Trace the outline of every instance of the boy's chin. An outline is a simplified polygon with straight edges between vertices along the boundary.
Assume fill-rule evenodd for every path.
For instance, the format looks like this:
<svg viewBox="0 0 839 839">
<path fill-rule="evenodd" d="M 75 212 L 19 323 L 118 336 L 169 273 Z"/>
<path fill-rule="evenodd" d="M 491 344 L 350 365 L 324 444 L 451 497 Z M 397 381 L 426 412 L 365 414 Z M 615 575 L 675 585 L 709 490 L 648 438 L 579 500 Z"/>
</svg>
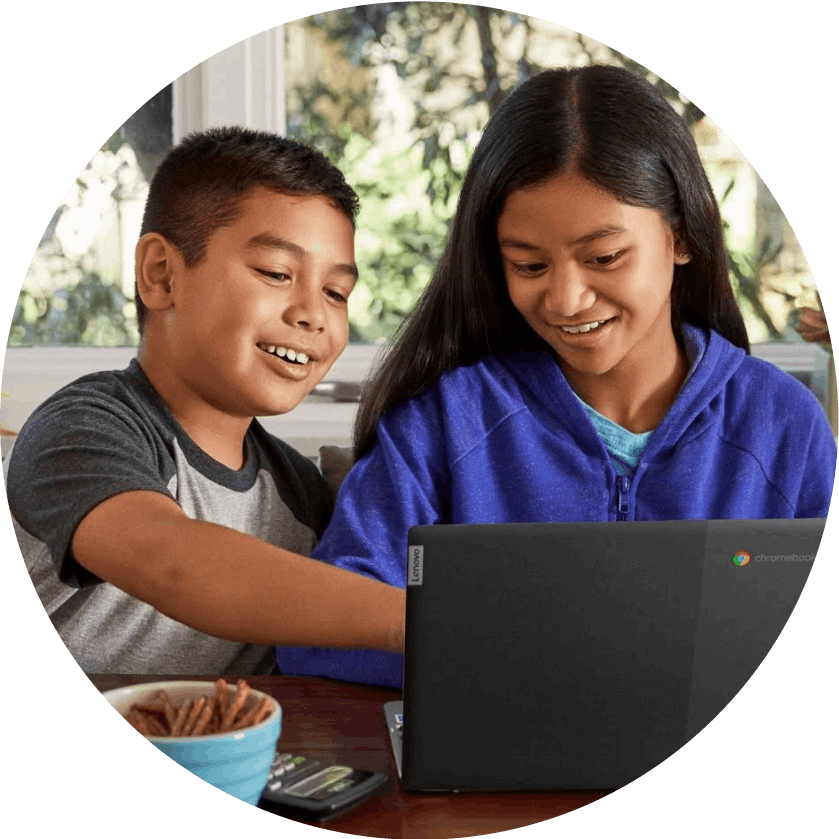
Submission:
<svg viewBox="0 0 839 839">
<path fill-rule="evenodd" d="M 261 417 L 277 416 L 291 412 L 310 394 L 314 386 L 301 389 L 289 387 L 287 392 L 278 394 L 272 398 L 256 400 L 252 403 L 250 413 L 254 416 Z"/>
<path fill-rule="evenodd" d="M 295 409 L 303 399 L 295 400 L 290 400 L 268 403 L 261 403 L 254 407 L 247 413 L 255 417 L 268 417 L 284 415 Z"/>
</svg>

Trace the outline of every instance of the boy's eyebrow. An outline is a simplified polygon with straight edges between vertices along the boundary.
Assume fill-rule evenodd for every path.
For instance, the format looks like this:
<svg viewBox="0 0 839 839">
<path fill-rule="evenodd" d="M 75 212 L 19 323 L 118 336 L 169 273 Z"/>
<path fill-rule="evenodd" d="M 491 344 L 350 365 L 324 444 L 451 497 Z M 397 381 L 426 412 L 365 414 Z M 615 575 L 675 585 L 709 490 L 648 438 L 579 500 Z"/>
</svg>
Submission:
<svg viewBox="0 0 839 839">
<path fill-rule="evenodd" d="M 254 236 L 246 242 L 245 249 L 251 251 L 268 249 L 285 251 L 299 259 L 305 259 L 311 255 L 309 251 L 297 244 L 268 233 L 262 233 Z M 356 281 L 359 275 L 357 265 L 350 263 L 339 263 L 333 266 L 333 271 L 349 275 Z"/>
<path fill-rule="evenodd" d="M 620 225 L 605 225 L 574 240 L 569 244 L 574 245 L 583 244 L 603 238 L 627 232 L 628 228 Z M 511 238 L 506 238 L 499 241 L 499 246 L 513 248 L 531 250 L 536 250 L 537 246 L 527 242 Z"/>
</svg>

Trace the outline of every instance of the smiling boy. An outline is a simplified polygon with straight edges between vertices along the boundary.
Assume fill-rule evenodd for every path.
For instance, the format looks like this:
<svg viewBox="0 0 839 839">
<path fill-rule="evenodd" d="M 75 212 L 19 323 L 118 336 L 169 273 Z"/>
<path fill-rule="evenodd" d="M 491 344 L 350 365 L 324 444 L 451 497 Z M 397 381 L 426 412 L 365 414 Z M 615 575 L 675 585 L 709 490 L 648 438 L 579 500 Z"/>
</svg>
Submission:
<svg viewBox="0 0 839 839">
<path fill-rule="evenodd" d="M 290 411 L 314 388 L 344 348 L 348 338 L 347 301 L 357 277 L 353 240 L 357 198 L 342 176 L 322 155 L 294 142 L 260 132 L 219 128 L 185 139 L 162 163 L 151 184 L 135 260 L 140 349 L 127 369 L 84 376 L 47 400 L 25 424 L 8 459 L 7 489 L 16 532 L 33 582 L 54 625 L 83 670 L 130 673 L 254 673 L 273 669 L 275 643 L 402 650 L 405 595 L 399 589 L 306 558 L 325 527 L 331 511 L 327 487 L 313 463 L 265 431 L 254 417 Z"/>
</svg>

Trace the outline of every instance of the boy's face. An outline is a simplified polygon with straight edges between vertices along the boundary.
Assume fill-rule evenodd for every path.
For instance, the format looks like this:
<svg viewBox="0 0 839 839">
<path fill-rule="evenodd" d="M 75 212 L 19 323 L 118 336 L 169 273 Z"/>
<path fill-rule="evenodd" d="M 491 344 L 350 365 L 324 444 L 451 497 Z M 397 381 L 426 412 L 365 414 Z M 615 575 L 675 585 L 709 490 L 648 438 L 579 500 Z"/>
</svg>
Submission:
<svg viewBox="0 0 839 839">
<path fill-rule="evenodd" d="M 209 239 L 202 262 L 190 268 L 179 264 L 172 282 L 172 304 L 163 327 L 170 363 L 187 400 L 197 399 L 229 415 L 243 417 L 278 414 L 291 410 L 315 387 L 341 353 L 348 340 L 347 299 L 358 277 L 354 257 L 354 234 L 350 220 L 326 198 L 315 196 L 292 197 L 257 187 L 240 201 L 238 220 L 217 230 Z"/>
</svg>

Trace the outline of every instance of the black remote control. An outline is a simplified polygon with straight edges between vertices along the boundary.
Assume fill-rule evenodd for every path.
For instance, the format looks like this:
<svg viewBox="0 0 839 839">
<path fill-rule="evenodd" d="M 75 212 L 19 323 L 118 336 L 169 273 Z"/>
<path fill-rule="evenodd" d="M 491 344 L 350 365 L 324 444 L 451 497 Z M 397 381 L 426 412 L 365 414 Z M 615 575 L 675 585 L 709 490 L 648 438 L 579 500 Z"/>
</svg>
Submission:
<svg viewBox="0 0 839 839">
<path fill-rule="evenodd" d="M 302 755 L 282 754 L 278 752 L 273 761 L 270 775 L 258 807 L 286 816 L 307 821 L 321 822 L 344 813 L 368 798 L 389 779 L 383 773 L 336 764 Z"/>
</svg>

